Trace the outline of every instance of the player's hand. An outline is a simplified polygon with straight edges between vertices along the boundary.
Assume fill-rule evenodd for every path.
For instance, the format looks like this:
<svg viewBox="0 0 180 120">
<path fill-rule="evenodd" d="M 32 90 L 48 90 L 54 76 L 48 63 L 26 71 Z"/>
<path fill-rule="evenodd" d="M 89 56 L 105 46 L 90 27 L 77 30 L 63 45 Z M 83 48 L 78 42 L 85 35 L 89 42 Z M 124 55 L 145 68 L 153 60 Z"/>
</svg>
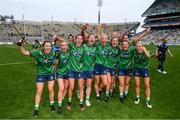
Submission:
<svg viewBox="0 0 180 120">
<path fill-rule="evenodd" d="M 158 54 L 155 54 L 155 58 L 158 58 Z"/>
<path fill-rule="evenodd" d="M 20 39 L 17 43 L 18 46 L 22 46 L 23 43 L 25 43 L 25 38 L 24 37 Z"/>
<path fill-rule="evenodd" d="M 52 39 L 55 40 L 56 40 L 58 36 L 57 35 L 53 35 Z"/>
<path fill-rule="evenodd" d="M 142 49 L 145 53 L 147 50 L 143 45 Z"/>
<path fill-rule="evenodd" d="M 88 25 L 90 24 L 86 23 L 82 26 L 82 30 L 88 30 L 86 29 L 90 26 Z"/>
<path fill-rule="evenodd" d="M 145 30 L 149 33 L 151 31 L 151 27 L 149 27 Z"/>
</svg>

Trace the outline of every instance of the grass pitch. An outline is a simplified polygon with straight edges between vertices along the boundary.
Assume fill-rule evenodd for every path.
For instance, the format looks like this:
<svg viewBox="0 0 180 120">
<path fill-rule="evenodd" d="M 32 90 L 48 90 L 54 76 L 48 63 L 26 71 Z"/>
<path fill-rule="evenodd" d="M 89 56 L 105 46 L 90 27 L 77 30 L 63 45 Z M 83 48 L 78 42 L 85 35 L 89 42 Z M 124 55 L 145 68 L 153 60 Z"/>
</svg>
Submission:
<svg viewBox="0 0 180 120">
<path fill-rule="evenodd" d="M 97 103 L 93 88 L 92 89 L 91 101 L 92 105 L 91 107 L 86 107 L 86 111 L 80 111 L 79 106 L 79 101 L 74 93 L 72 101 L 73 109 L 68 111 L 65 107 L 67 101 L 65 99 L 63 110 L 63 114 L 59 115 L 57 112 L 51 113 L 49 107 L 48 93 L 46 84 L 45 86 L 40 106 L 40 119 L 51 119 L 55 118 L 60 119 L 116 119 L 176 119 L 174 118 L 180 119 L 180 62 L 180 46 L 169 46 L 174 56 L 175 57 L 171 58 L 167 54 L 167 58 L 165 64 L 168 74 L 164 75 L 160 74 L 156 71 L 158 64 L 157 59 L 153 58 L 150 60 L 151 94 L 151 99 L 153 107 L 152 109 L 147 109 L 145 105 L 145 97 L 144 92 L 143 81 L 141 81 L 141 100 L 139 105 L 134 104 L 135 91 L 134 86 L 135 86 L 133 78 L 131 80 L 129 93 L 128 100 L 122 104 L 119 100 L 118 87 L 116 87 L 115 96 L 111 98 L 108 103 L 105 102 Z M 1 45 L 0 48 L 0 119 L 9 119 L 13 118 L 18 119 L 24 118 L 27 119 L 32 118 L 32 114 L 34 109 L 35 83 L 36 73 L 36 67 L 33 58 L 22 56 L 17 47 L 12 45 Z M 57 83 L 55 89 L 55 99 L 56 111 L 57 109 Z M 154 50 L 156 46 L 148 46 L 149 50 Z"/>
</svg>

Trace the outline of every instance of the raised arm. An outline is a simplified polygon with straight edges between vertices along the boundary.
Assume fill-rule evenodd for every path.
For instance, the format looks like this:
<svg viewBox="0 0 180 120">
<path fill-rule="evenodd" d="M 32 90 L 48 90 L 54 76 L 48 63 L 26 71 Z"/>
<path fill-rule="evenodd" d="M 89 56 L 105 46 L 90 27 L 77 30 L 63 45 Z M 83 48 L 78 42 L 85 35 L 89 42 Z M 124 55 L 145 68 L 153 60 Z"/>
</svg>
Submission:
<svg viewBox="0 0 180 120">
<path fill-rule="evenodd" d="M 143 46 L 143 51 L 148 59 L 149 57 L 150 59 L 150 55 L 146 48 Z"/>
<path fill-rule="evenodd" d="M 101 36 L 104 32 L 104 28 L 105 24 L 100 24 L 97 26 L 96 33 L 99 40 L 101 39 Z"/>
<path fill-rule="evenodd" d="M 20 52 L 24 55 L 26 56 L 30 56 L 30 52 L 27 50 L 22 46 L 24 43 L 23 39 L 21 39 L 17 44 L 19 47 Z"/>
<path fill-rule="evenodd" d="M 55 41 L 56 39 L 60 41 L 60 42 L 64 41 L 63 38 L 60 37 L 56 35 L 53 35 L 52 39 Z"/>
<path fill-rule="evenodd" d="M 87 22 L 86 24 L 82 26 L 81 36 L 82 35 L 83 36 L 83 40 L 87 42 L 89 34 L 87 30 L 89 26 L 89 24 Z"/>
<path fill-rule="evenodd" d="M 135 39 L 135 42 L 137 42 L 141 40 L 142 40 L 142 38 L 148 34 L 151 30 L 151 28 L 149 27 Z"/>
</svg>

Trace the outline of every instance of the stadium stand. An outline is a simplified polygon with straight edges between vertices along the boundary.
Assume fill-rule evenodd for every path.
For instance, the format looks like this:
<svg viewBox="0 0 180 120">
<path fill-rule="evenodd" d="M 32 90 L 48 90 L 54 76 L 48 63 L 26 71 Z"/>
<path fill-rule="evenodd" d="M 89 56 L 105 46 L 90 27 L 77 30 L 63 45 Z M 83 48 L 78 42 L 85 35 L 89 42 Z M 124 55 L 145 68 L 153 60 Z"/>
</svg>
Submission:
<svg viewBox="0 0 180 120">
<path fill-rule="evenodd" d="M 180 30 L 178 29 L 163 29 L 165 30 L 160 29 L 158 30 L 154 30 L 150 33 L 144 37 L 142 39 L 142 43 L 145 44 L 159 44 L 161 43 L 161 39 L 166 36 L 168 36 L 168 44 L 171 45 L 179 45 L 180 43 Z M 135 39 L 140 33 L 139 33 L 135 36 L 131 37 L 131 39 Z"/>
<path fill-rule="evenodd" d="M 146 17 L 144 21 L 144 25 L 141 26 L 145 28 L 150 27 L 152 28 L 152 32 L 142 39 L 145 44 L 153 43 L 158 44 L 160 44 L 161 41 L 160 41 L 162 37 L 168 36 L 169 41 L 168 43 L 172 45 L 176 44 L 180 44 L 180 0 L 155 0 L 153 4 L 142 14 L 142 17 Z M 135 36 L 131 38 L 133 39 L 137 36 Z"/>
<path fill-rule="evenodd" d="M 39 40 L 41 42 L 45 39 L 51 39 L 53 35 L 57 35 L 65 39 L 66 39 L 69 34 L 77 35 L 77 34 L 81 33 L 81 28 L 84 23 L 63 22 L 55 21 L 44 21 L 40 22 L 32 21 L 28 21 L 14 20 L 16 24 L 15 24 L 21 33 L 21 34 L 27 38 L 29 42 L 32 42 L 32 39 L 35 38 Z M 110 37 L 113 31 L 116 31 L 122 34 L 128 31 L 128 32 L 132 32 L 134 34 L 136 33 L 136 29 L 139 27 L 140 23 L 138 22 L 130 22 L 126 23 L 107 23 L 105 26 L 104 30 L 108 35 Z M 18 42 L 16 41 L 20 38 L 15 31 L 12 26 L 12 21 L 0 21 L 0 42 L 2 43 L 11 42 Z M 88 28 L 88 32 L 91 33 L 96 33 L 96 28 L 97 24 L 93 23 L 90 23 L 90 27 Z"/>
<path fill-rule="evenodd" d="M 141 27 L 143 27 L 145 28 L 149 26 L 153 28 L 164 27 L 180 27 L 180 0 L 155 0 L 155 1 L 142 15 L 142 17 L 146 17 L 144 21 L 145 24 Z"/>
</svg>

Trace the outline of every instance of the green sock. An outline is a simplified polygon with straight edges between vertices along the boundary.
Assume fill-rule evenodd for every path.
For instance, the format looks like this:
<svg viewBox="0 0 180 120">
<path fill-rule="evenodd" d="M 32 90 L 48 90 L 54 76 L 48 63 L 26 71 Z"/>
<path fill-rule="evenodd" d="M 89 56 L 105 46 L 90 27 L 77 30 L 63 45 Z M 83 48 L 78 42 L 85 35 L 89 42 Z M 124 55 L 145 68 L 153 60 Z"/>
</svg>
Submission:
<svg viewBox="0 0 180 120">
<path fill-rule="evenodd" d="M 128 94 L 128 92 L 126 91 L 124 91 L 124 95 L 127 96 Z"/>
<path fill-rule="evenodd" d="M 35 110 L 39 110 L 39 105 L 35 105 Z"/>
<path fill-rule="evenodd" d="M 121 92 L 120 95 L 120 97 L 123 97 L 123 92 Z"/>
<path fill-rule="evenodd" d="M 83 100 L 80 100 L 80 104 L 83 104 Z"/>
<path fill-rule="evenodd" d="M 58 106 L 62 106 L 62 101 L 58 101 Z"/>
<path fill-rule="evenodd" d="M 146 100 L 148 103 L 150 101 L 150 97 L 147 97 Z"/>
<path fill-rule="evenodd" d="M 141 96 L 137 96 L 135 97 L 139 99 L 140 97 Z"/>
<path fill-rule="evenodd" d="M 110 93 L 113 93 L 113 90 L 110 90 Z"/>
<path fill-rule="evenodd" d="M 68 98 L 68 102 L 71 102 L 71 98 Z"/>
<path fill-rule="evenodd" d="M 89 101 L 90 98 L 88 97 L 86 97 L 86 101 Z"/>
<path fill-rule="evenodd" d="M 53 106 L 54 105 L 54 101 L 50 101 L 50 106 Z"/>
<path fill-rule="evenodd" d="M 106 97 L 109 97 L 109 92 L 106 92 Z"/>
</svg>

